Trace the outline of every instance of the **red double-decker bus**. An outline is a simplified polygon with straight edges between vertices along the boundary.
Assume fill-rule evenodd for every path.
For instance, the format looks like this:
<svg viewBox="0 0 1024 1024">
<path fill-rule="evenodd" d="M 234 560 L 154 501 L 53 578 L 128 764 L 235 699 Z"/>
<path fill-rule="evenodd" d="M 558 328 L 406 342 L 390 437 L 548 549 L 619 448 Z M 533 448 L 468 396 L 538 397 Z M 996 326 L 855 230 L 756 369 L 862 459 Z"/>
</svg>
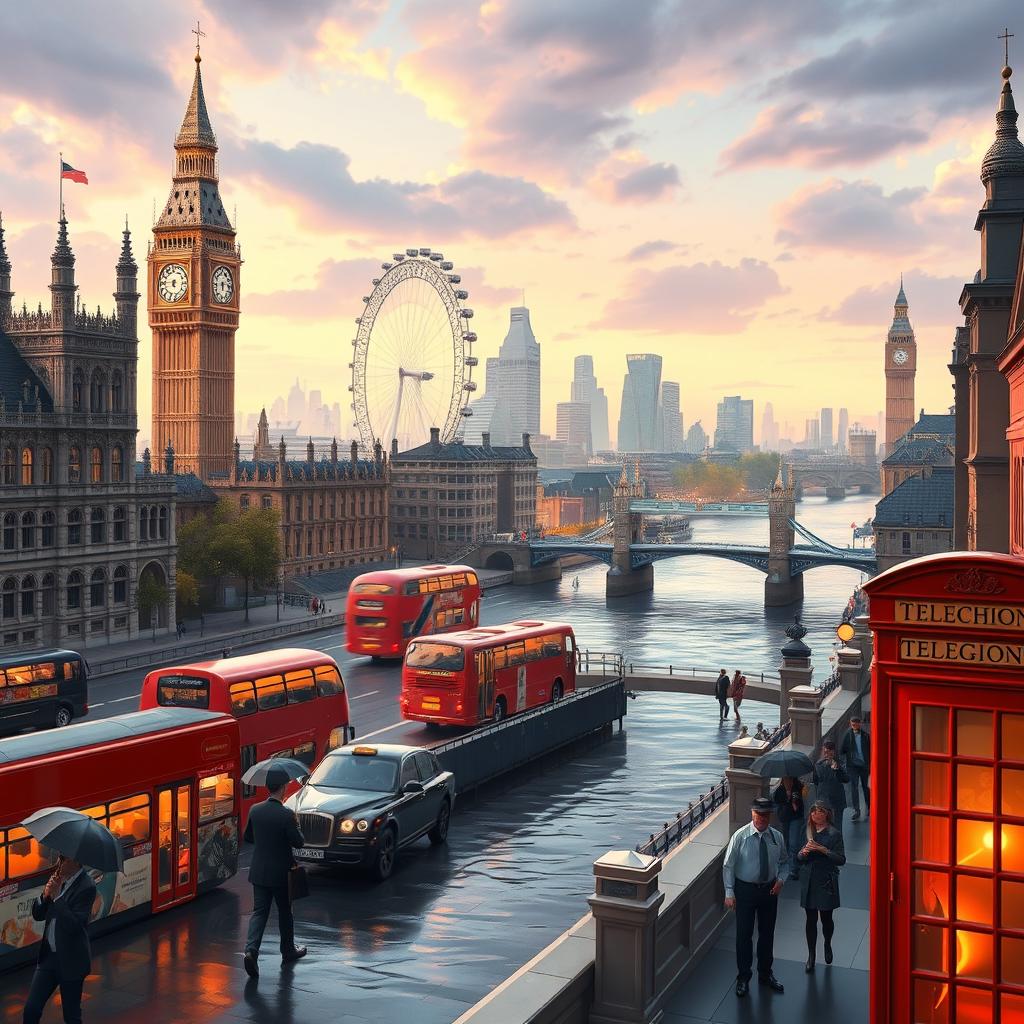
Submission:
<svg viewBox="0 0 1024 1024">
<path fill-rule="evenodd" d="M 291 756 L 312 768 L 327 752 L 347 742 L 354 734 L 349 715 L 349 704 L 341 674 L 335 660 L 323 652 L 305 649 L 284 649 L 236 657 L 164 668 L 148 673 L 143 683 L 139 708 L 188 707 L 228 713 L 238 720 L 241 750 L 241 772 L 266 757 Z M 242 786 L 242 821 L 244 826 L 250 807 L 262 796 L 258 787 Z"/>
<path fill-rule="evenodd" d="M 441 638 L 417 637 L 409 645 L 403 665 L 401 707 L 402 718 L 434 724 L 474 725 L 489 719 L 497 721 L 515 713 L 553 701 L 576 689 L 577 656 L 573 629 L 564 623 L 523 620 L 514 623 L 462 631 Z"/>
<path fill-rule="evenodd" d="M 412 637 L 464 629 L 478 624 L 481 591 L 476 571 L 464 565 L 431 565 L 366 573 L 356 578 L 348 591 L 346 610 L 346 647 L 350 653 L 369 655 L 374 658 L 402 658 Z"/>
<path fill-rule="evenodd" d="M 31 918 L 31 905 L 43 888 L 54 864 L 51 855 L 18 823 L 45 806 L 66 806 L 78 809 L 102 822 L 124 845 L 124 873 L 92 873 L 98 889 L 89 932 L 100 933 L 182 903 L 230 878 L 237 870 L 240 813 L 238 725 L 230 716 L 209 711 L 169 708 L 136 712 L 50 731 L 0 740 L 0 961 L 0 971 L 37 957 L 43 924 Z"/>
</svg>

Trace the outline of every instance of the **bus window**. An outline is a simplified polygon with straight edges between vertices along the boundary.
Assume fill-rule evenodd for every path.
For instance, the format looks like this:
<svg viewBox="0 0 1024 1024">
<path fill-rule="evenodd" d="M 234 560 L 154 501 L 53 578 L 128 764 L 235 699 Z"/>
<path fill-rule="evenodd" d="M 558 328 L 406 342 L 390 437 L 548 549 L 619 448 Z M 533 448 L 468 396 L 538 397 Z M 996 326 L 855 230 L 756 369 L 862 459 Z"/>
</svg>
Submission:
<svg viewBox="0 0 1024 1024">
<path fill-rule="evenodd" d="M 526 659 L 524 642 L 518 641 L 508 645 L 507 649 L 508 653 L 508 666 L 514 666 L 524 664 Z"/>
<path fill-rule="evenodd" d="M 561 639 L 559 635 L 555 634 L 543 636 L 543 652 L 545 657 L 549 657 L 556 656 L 562 652 Z"/>
<path fill-rule="evenodd" d="M 316 760 L 316 755 L 315 744 L 312 740 L 289 749 L 278 751 L 271 756 L 277 758 L 291 758 L 297 760 L 311 768 Z"/>
<path fill-rule="evenodd" d="M 286 672 L 285 677 L 288 703 L 300 703 L 315 699 L 316 693 L 312 670 L 306 669 Z"/>
<path fill-rule="evenodd" d="M 36 663 L 33 667 L 33 682 L 49 682 L 56 681 L 58 677 L 57 666 L 55 662 Z"/>
<path fill-rule="evenodd" d="M 544 646 L 542 637 L 530 637 L 525 640 L 525 645 L 526 661 L 532 661 L 540 660 L 544 655 Z"/>
<path fill-rule="evenodd" d="M 234 782 L 230 773 L 225 772 L 212 776 L 201 778 L 199 782 L 199 822 L 203 823 L 226 815 L 232 812 L 234 805 Z"/>
<path fill-rule="evenodd" d="M 467 572 L 466 575 L 467 584 L 470 586 L 476 586 L 478 582 L 478 578 L 476 574 L 472 572 Z"/>
<path fill-rule="evenodd" d="M 50 858 L 36 840 L 30 836 L 26 829 L 20 827 L 10 829 L 7 834 L 7 877 L 12 880 L 48 870 L 52 863 Z"/>
<path fill-rule="evenodd" d="M 436 593 L 441 590 L 439 577 L 431 577 L 426 582 L 428 592 L 432 593 Z"/>
<path fill-rule="evenodd" d="M 15 667 L 6 669 L 7 686 L 27 685 L 32 682 L 33 667 L 30 665 Z"/>
<path fill-rule="evenodd" d="M 461 671 L 464 666 L 464 653 L 463 649 L 454 645 L 435 642 L 421 642 L 410 645 L 406 657 L 406 663 L 410 668 L 429 669 L 447 671 Z"/>
<path fill-rule="evenodd" d="M 415 581 L 407 581 L 403 586 L 403 596 L 413 596 L 424 591 L 421 582 Z"/>
<path fill-rule="evenodd" d="M 158 880 L 159 892 L 165 892 L 170 890 L 172 883 L 171 870 L 173 843 L 171 812 L 172 804 L 172 789 L 163 789 L 159 793 Z"/>
<path fill-rule="evenodd" d="M 178 855 L 178 885 L 188 885 L 191 875 L 191 864 L 189 852 L 191 838 L 190 789 L 189 785 L 179 785 L 177 789 L 177 821 Z"/>
<path fill-rule="evenodd" d="M 280 675 L 274 675 L 257 679 L 255 684 L 258 706 L 260 710 L 267 710 L 285 706 L 287 702 L 283 679 Z"/>
<path fill-rule="evenodd" d="M 230 689 L 230 699 L 232 715 L 237 718 L 253 714 L 257 711 L 257 705 L 253 683 L 249 681 L 232 683 Z"/>
<path fill-rule="evenodd" d="M 344 686 L 341 678 L 335 666 L 319 666 L 314 669 L 318 696 L 329 696 L 344 692 Z"/>
<path fill-rule="evenodd" d="M 355 625 L 364 627 L 379 628 L 386 628 L 387 624 L 387 620 L 385 617 L 356 615 L 354 619 Z"/>
<path fill-rule="evenodd" d="M 574 642 L 572 634 L 565 634 L 565 642 L 566 650 L 571 653 L 574 649 Z"/>
<path fill-rule="evenodd" d="M 494 669 L 497 670 L 506 668 L 508 664 L 508 648 L 504 646 L 494 648 Z"/>
<path fill-rule="evenodd" d="M 466 577 L 465 573 L 458 573 L 452 575 L 451 579 L 453 588 L 460 588 L 466 586 Z"/>
<path fill-rule="evenodd" d="M 439 586 L 442 591 L 447 591 L 453 589 L 453 578 L 450 574 L 439 578 Z"/>
<path fill-rule="evenodd" d="M 346 736 L 346 729 L 343 725 L 332 729 L 327 742 L 325 750 L 325 754 L 345 744 Z"/>
<path fill-rule="evenodd" d="M 146 794 L 140 794 L 135 796 L 111 802 L 108 806 L 109 816 L 107 826 L 114 835 L 133 844 L 148 840 L 150 836 L 150 797 Z"/>
<path fill-rule="evenodd" d="M 157 704 L 162 706 L 185 707 L 203 709 L 209 709 L 209 683 L 207 679 L 172 674 L 163 676 L 158 680 L 157 691 Z"/>
<path fill-rule="evenodd" d="M 394 593 L 393 588 L 389 585 L 381 583 L 361 583 L 353 586 L 353 592 L 357 594 L 372 594 L 385 595 Z M 412 593 L 416 593 L 413 589 Z M 407 593 L 411 591 L 406 590 Z"/>
</svg>

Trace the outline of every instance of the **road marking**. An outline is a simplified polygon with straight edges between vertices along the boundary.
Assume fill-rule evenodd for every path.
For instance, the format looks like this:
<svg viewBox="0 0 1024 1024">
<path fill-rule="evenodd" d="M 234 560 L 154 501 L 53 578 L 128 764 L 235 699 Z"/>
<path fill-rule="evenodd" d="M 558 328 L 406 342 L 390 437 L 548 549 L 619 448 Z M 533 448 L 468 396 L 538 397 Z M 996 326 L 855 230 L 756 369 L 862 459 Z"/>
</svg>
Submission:
<svg viewBox="0 0 1024 1024">
<path fill-rule="evenodd" d="M 377 694 L 381 691 L 376 690 L 374 691 L 370 691 L 350 698 L 351 700 L 362 699 L 362 698 Z"/>
<path fill-rule="evenodd" d="M 339 649 L 343 649 L 347 646 L 344 644 L 337 645 L 333 645 L 320 649 L 325 652 L 332 650 Z"/>
<path fill-rule="evenodd" d="M 359 742 L 365 741 L 365 740 L 388 731 L 410 724 L 404 721 L 401 721 L 369 733 L 364 734 L 358 737 Z"/>
</svg>

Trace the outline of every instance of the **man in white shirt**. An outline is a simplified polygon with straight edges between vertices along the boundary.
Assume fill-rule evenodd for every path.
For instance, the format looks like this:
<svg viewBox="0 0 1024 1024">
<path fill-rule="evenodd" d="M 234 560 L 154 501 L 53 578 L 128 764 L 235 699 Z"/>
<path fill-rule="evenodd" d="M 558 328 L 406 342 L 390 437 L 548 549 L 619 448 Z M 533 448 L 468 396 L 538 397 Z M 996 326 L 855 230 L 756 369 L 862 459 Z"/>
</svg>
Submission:
<svg viewBox="0 0 1024 1024">
<path fill-rule="evenodd" d="M 756 920 L 758 929 L 757 960 L 759 984 L 781 994 L 785 988 L 772 973 L 774 932 L 778 906 L 778 896 L 787 872 L 788 856 L 782 834 L 769 825 L 773 804 L 767 797 L 757 797 L 751 804 L 751 823 L 738 829 L 731 838 L 726 851 L 723 868 L 726 909 L 735 909 L 737 916 L 737 935 L 736 940 L 737 974 L 736 993 L 739 998 L 748 995 L 753 963 L 753 931 Z"/>
</svg>

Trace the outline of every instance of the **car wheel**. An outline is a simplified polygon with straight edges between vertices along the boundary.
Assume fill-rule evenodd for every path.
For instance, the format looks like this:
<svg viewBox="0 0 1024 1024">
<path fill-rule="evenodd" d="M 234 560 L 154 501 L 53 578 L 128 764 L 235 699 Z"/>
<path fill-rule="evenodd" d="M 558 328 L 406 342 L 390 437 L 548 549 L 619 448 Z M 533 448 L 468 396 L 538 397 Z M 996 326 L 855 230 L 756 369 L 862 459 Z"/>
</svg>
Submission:
<svg viewBox="0 0 1024 1024">
<path fill-rule="evenodd" d="M 393 828 L 387 828 L 382 833 L 378 842 L 377 854 L 373 867 L 373 875 L 379 881 L 383 881 L 389 878 L 393 871 L 396 849 L 395 833 Z"/>
<path fill-rule="evenodd" d="M 450 822 L 451 809 L 447 798 L 442 804 L 435 826 L 428 832 L 428 837 L 432 845 L 440 845 L 446 843 Z"/>
<path fill-rule="evenodd" d="M 504 697 L 499 697 L 495 702 L 494 706 L 493 719 L 494 722 L 499 722 L 505 719 L 507 715 L 507 709 Z"/>
<path fill-rule="evenodd" d="M 59 705 L 56 711 L 54 719 L 54 725 L 59 728 L 70 725 L 72 720 L 72 712 L 70 708 L 65 705 Z"/>
<path fill-rule="evenodd" d="M 551 700 L 553 703 L 559 701 L 563 695 L 563 685 L 560 680 L 556 681 L 552 689 Z"/>
</svg>

